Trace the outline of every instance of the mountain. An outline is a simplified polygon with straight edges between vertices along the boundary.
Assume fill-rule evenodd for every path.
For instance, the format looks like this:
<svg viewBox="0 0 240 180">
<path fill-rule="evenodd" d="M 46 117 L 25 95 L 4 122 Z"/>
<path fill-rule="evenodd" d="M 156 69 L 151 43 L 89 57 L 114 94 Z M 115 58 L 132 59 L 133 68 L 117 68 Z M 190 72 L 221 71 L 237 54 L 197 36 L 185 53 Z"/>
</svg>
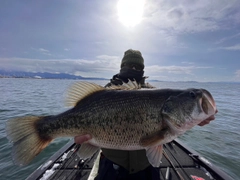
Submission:
<svg viewBox="0 0 240 180">
<path fill-rule="evenodd" d="M 64 73 L 58 73 L 58 74 L 43 72 L 45 73 L 37 72 L 36 73 L 30 72 L 26 72 L 14 71 L 10 71 L 0 70 L 0 77 L 4 77 L 19 78 L 36 78 L 53 79 L 91 79 L 106 80 L 103 78 L 97 78 L 77 76 Z"/>
</svg>

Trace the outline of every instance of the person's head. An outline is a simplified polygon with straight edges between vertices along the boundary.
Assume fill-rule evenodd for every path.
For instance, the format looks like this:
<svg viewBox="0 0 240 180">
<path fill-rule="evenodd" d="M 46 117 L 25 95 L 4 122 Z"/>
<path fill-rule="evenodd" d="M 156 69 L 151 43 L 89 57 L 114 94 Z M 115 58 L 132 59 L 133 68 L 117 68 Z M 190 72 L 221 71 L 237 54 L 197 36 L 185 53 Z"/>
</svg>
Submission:
<svg viewBox="0 0 240 180">
<path fill-rule="evenodd" d="M 140 51 L 136 50 L 128 49 L 130 50 L 125 51 L 123 58 L 121 62 L 121 68 L 125 67 L 136 70 L 141 71 L 143 71 L 144 67 L 144 60 Z"/>
</svg>

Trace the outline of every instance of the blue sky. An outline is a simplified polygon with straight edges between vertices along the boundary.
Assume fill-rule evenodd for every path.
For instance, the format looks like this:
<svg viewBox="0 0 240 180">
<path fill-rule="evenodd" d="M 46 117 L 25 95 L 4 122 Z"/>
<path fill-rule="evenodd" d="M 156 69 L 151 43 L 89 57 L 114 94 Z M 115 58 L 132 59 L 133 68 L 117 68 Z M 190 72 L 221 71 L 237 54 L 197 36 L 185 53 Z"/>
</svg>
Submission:
<svg viewBox="0 0 240 180">
<path fill-rule="evenodd" d="M 147 0 L 144 5 L 142 21 L 135 26 L 131 27 L 125 26 L 119 19 L 117 7 L 118 1 L 110 0 L 99 1 L 95 0 L 84 1 L 62 0 L 43 0 L 39 1 L 15 0 L 1 0 L 0 5 L 0 69 L 33 72 L 67 73 L 89 77 L 99 77 L 110 78 L 119 71 L 120 63 L 125 51 L 130 48 L 140 50 L 145 60 L 145 75 L 151 79 L 175 81 L 236 81 L 240 83 L 240 2 L 236 0 L 156 0 Z"/>
</svg>

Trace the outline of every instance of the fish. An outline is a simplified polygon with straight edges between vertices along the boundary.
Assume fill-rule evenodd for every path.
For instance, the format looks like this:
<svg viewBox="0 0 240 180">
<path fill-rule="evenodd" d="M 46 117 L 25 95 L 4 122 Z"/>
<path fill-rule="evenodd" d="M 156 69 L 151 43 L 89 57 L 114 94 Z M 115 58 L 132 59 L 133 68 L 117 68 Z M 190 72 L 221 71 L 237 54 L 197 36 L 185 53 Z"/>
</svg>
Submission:
<svg viewBox="0 0 240 180">
<path fill-rule="evenodd" d="M 204 89 L 162 89 L 138 90 L 139 86 L 135 83 L 127 84 L 122 90 L 116 85 L 116 89 L 112 88 L 108 89 L 94 83 L 86 82 L 77 82 L 69 89 L 67 97 L 67 105 L 74 106 L 64 112 L 56 115 L 40 116 L 32 116 L 18 117 L 11 119 L 6 122 L 6 132 L 8 140 L 13 144 L 12 151 L 12 158 L 14 163 L 21 166 L 29 164 L 36 156 L 56 138 L 65 137 L 73 137 L 81 135 L 90 134 L 92 138 L 81 145 L 78 153 L 83 160 L 89 158 L 101 148 L 124 150 L 138 150 L 145 149 L 148 160 L 155 167 L 159 167 L 161 161 L 163 150 L 163 144 L 170 142 L 207 118 L 216 114 L 217 110 L 215 102 L 210 92 Z"/>
</svg>

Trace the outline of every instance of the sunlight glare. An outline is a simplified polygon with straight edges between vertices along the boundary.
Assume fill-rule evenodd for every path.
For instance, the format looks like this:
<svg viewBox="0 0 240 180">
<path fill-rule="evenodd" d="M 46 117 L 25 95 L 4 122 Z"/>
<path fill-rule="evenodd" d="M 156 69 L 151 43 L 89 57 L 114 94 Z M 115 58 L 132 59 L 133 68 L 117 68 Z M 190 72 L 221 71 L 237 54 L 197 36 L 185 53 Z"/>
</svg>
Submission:
<svg viewBox="0 0 240 180">
<path fill-rule="evenodd" d="M 129 27 L 133 27 L 137 24 L 141 22 L 143 13 L 144 4 L 144 0 L 119 0 L 117 6 L 119 19 L 125 26 Z"/>
</svg>

